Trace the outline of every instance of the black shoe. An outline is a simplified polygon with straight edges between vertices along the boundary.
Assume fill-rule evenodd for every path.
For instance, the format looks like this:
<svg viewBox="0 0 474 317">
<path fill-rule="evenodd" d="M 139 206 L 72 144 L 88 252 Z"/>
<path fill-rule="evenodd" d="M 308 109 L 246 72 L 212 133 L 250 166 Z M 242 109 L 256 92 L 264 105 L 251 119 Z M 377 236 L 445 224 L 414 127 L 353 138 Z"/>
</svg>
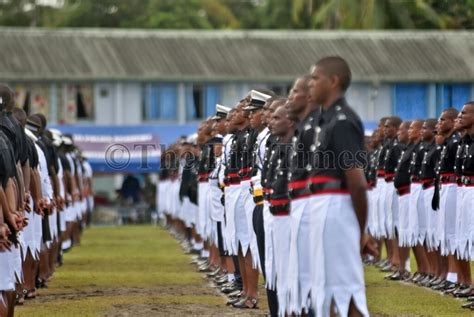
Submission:
<svg viewBox="0 0 474 317">
<path fill-rule="evenodd" d="M 440 277 L 439 277 L 435 279 L 430 282 L 430 286 L 428 287 L 433 287 L 438 285 L 445 281 L 446 280 Z"/>
<path fill-rule="evenodd" d="M 388 264 L 384 266 L 384 267 L 379 270 L 382 272 L 393 272 L 394 270 L 394 266 L 390 263 L 388 263 Z"/>
<path fill-rule="evenodd" d="M 237 290 L 241 290 L 235 285 L 227 287 L 225 287 L 221 288 L 221 292 L 225 294 L 229 294 L 232 293 Z"/>
<path fill-rule="evenodd" d="M 241 297 L 243 293 L 243 291 L 241 290 L 237 290 L 235 291 L 226 295 L 230 298 L 232 298 Z"/>
<path fill-rule="evenodd" d="M 401 271 L 397 270 L 393 272 L 392 273 L 385 276 L 384 279 L 389 280 L 393 280 L 394 276 L 395 278 L 398 277 L 400 274 L 400 272 Z"/>
<path fill-rule="evenodd" d="M 474 302 L 472 301 L 469 302 L 464 304 L 461 307 L 465 309 L 474 309 Z"/>
<path fill-rule="evenodd" d="M 234 298 L 230 298 L 226 303 L 226 305 L 230 306 L 233 305 L 238 302 L 242 300 L 241 299 L 240 297 L 232 297 Z"/>
<path fill-rule="evenodd" d="M 390 280 L 395 281 L 404 281 L 410 278 L 410 273 L 408 271 L 400 272 L 402 271 L 397 271 L 396 273 L 389 277 Z"/>
<path fill-rule="evenodd" d="M 438 284 L 436 284 L 430 288 L 435 291 L 440 291 L 444 289 L 447 284 L 447 283 L 451 283 L 449 282 L 445 280 L 441 282 Z"/>
<path fill-rule="evenodd" d="M 374 265 L 378 268 L 381 269 L 386 266 L 389 262 L 388 259 L 383 259 L 385 260 L 380 260 Z"/>
<path fill-rule="evenodd" d="M 233 281 L 229 282 L 227 282 L 221 285 L 221 289 L 222 288 L 232 287 L 235 286 L 235 282 Z"/>
<path fill-rule="evenodd" d="M 443 295 L 449 295 L 456 291 L 460 284 L 449 282 L 448 283 L 444 288 L 442 291 L 443 291 Z"/>
<path fill-rule="evenodd" d="M 223 275 L 222 277 L 216 277 L 215 280 L 214 280 L 217 285 L 222 285 L 228 282 L 228 278 L 227 275 Z"/>
<path fill-rule="evenodd" d="M 204 259 L 199 259 L 196 264 L 198 265 L 196 266 L 200 266 L 209 265 L 209 263 L 207 259 L 208 258 L 202 258 Z"/>
<path fill-rule="evenodd" d="M 221 273 L 221 269 L 219 268 L 218 268 L 213 271 L 206 274 L 208 276 L 206 277 L 212 278 L 216 276 Z"/>
<path fill-rule="evenodd" d="M 188 253 L 191 254 L 199 255 L 200 254 L 200 250 L 199 250 L 192 248 L 191 248 Z"/>
<path fill-rule="evenodd" d="M 429 275 L 425 273 L 420 273 L 416 272 L 418 273 L 417 276 L 413 275 L 413 276 L 409 281 L 413 283 L 417 284 L 426 279 Z"/>
<path fill-rule="evenodd" d="M 416 283 L 417 280 L 421 278 L 424 278 L 424 273 L 415 272 L 408 280 L 405 281 L 407 282 Z"/>
<path fill-rule="evenodd" d="M 235 303 L 231 305 L 235 308 L 248 309 L 256 309 L 258 305 L 258 299 L 249 297 L 246 297 L 236 303 Z"/>
<path fill-rule="evenodd" d="M 205 265 L 203 265 L 198 267 L 200 273 L 201 272 L 206 273 L 214 271 L 213 270 L 213 269 L 211 265 L 209 264 Z"/>
<path fill-rule="evenodd" d="M 428 274 L 424 276 L 424 278 L 414 283 L 418 284 L 416 285 L 424 286 L 426 287 L 430 285 L 430 281 L 434 280 L 433 279 L 433 275 L 429 274 Z"/>
<path fill-rule="evenodd" d="M 466 298 L 472 295 L 473 293 L 473 287 L 470 285 L 461 285 L 459 289 L 453 293 L 454 296 L 460 298 Z"/>
<path fill-rule="evenodd" d="M 473 296 L 469 296 L 467 299 L 467 301 L 472 302 L 474 302 L 474 294 Z"/>
</svg>

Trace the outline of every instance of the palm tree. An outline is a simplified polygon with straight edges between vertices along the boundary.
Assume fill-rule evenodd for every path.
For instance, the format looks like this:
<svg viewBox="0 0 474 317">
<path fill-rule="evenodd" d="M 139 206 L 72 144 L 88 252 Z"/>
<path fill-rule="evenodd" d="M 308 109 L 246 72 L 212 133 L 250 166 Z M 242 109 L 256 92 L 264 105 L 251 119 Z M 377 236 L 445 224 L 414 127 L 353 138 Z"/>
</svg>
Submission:
<svg viewBox="0 0 474 317">
<path fill-rule="evenodd" d="M 350 0 L 324 0 L 322 1 L 315 1 L 314 11 L 312 15 L 312 26 L 317 28 L 338 29 L 367 29 L 416 28 L 418 20 L 422 19 L 429 22 L 433 28 L 446 28 L 446 18 L 440 15 L 424 0 L 360 0 L 356 1 Z"/>
</svg>

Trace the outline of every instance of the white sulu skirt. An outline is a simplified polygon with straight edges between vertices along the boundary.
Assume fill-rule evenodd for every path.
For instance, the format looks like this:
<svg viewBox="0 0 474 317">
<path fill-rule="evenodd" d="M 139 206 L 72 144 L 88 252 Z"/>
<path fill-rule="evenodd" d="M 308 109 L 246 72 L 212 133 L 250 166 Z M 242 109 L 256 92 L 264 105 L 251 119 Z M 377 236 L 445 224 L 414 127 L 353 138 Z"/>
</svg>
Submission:
<svg viewBox="0 0 474 317">
<path fill-rule="evenodd" d="M 10 273 L 14 270 L 11 267 L 11 262 L 10 257 L 14 257 L 11 251 L 6 251 L 4 252 L 0 252 L 0 272 L 2 272 L 2 274 L 0 274 L 0 292 L 3 291 L 8 291 L 15 290 L 15 281 L 12 274 Z"/>
<path fill-rule="evenodd" d="M 470 196 L 470 192 L 474 187 L 470 187 L 458 186 L 457 191 L 457 201 L 456 208 L 457 206 L 456 241 L 457 257 L 462 260 L 470 260 L 471 230 L 474 228 L 471 226 L 473 219 L 473 213 L 472 204 L 470 209 L 468 200 L 466 200 L 466 196 Z M 474 198 L 471 193 L 471 199 Z"/>
<path fill-rule="evenodd" d="M 440 201 L 438 215 L 438 220 L 436 233 L 436 237 L 439 242 L 441 253 L 444 256 L 455 253 L 456 249 L 456 212 L 457 190 L 457 184 L 442 184 L 440 192 Z"/>
<path fill-rule="evenodd" d="M 368 204 L 368 211 L 367 230 L 368 234 L 377 239 L 379 239 L 381 235 L 379 227 L 378 213 L 377 209 L 379 189 L 381 189 L 377 187 L 375 187 L 368 191 L 367 190 Z"/>
<path fill-rule="evenodd" d="M 253 196 L 250 191 L 251 186 L 250 181 L 245 181 L 241 183 L 242 189 L 242 194 L 244 197 L 244 207 L 246 215 L 247 224 L 247 228 L 249 243 L 249 249 L 251 253 L 252 259 L 252 264 L 254 269 L 260 269 L 260 263 L 258 247 L 257 240 L 253 225 L 253 213 L 256 205 L 253 199 Z"/>
<path fill-rule="evenodd" d="M 18 237 L 19 245 L 17 246 L 12 245 L 9 258 L 10 264 L 10 274 L 12 279 L 21 283 L 23 283 L 22 257 L 23 239 L 21 233 L 21 231 L 18 235 Z"/>
<path fill-rule="evenodd" d="M 209 187 L 209 183 L 205 182 L 198 183 L 198 212 L 196 222 L 196 229 L 197 233 L 201 236 L 201 238 L 205 239 L 207 219 L 208 219 L 208 212 L 207 203 Z"/>
<path fill-rule="evenodd" d="M 34 213 L 33 217 L 34 235 L 35 236 L 34 241 L 35 241 L 34 248 L 34 256 L 35 260 L 39 260 L 39 253 L 41 249 L 43 235 L 42 228 L 42 216 L 37 214 L 38 213 Z"/>
<path fill-rule="evenodd" d="M 240 192 L 241 188 L 240 185 L 231 185 L 226 187 L 225 188 L 225 224 L 223 232 L 224 244 L 224 249 L 228 252 L 230 256 L 239 254 L 238 253 L 236 235 L 236 227 L 235 220 L 236 214 L 235 210 L 237 202 L 240 197 Z"/>
<path fill-rule="evenodd" d="M 395 239 L 395 233 L 398 228 L 399 215 L 398 214 L 398 196 L 394 187 L 393 183 L 387 183 L 385 193 L 386 193 L 385 198 L 385 228 L 387 235 L 388 239 Z"/>
<path fill-rule="evenodd" d="M 212 239 L 213 229 L 217 227 L 213 226 L 214 221 L 213 221 L 211 216 L 212 204 L 211 197 L 212 195 L 211 188 L 209 185 L 207 192 L 207 196 L 205 201 L 206 203 L 206 217 L 204 230 L 205 234 L 205 239 L 209 240 Z"/>
<path fill-rule="evenodd" d="M 419 244 L 420 238 L 420 222 L 425 222 L 424 215 L 424 205 L 421 193 L 422 193 L 422 185 L 417 183 L 418 184 L 411 184 L 411 190 L 408 208 L 409 208 L 409 217 L 407 246 L 413 247 Z"/>
<path fill-rule="evenodd" d="M 57 239 L 58 237 L 58 233 L 57 216 L 57 212 L 56 208 L 53 208 L 53 212 L 48 216 L 49 218 L 49 225 L 51 236 L 53 241 Z"/>
<path fill-rule="evenodd" d="M 411 246 L 410 243 L 411 236 L 410 227 L 410 200 L 411 194 L 404 194 L 406 195 L 398 196 L 399 225 L 398 226 L 398 243 L 400 247 L 407 247 Z"/>
<path fill-rule="evenodd" d="M 386 197 L 386 192 L 388 187 L 387 183 L 383 177 L 379 177 L 377 180 L 377 200 L 376 198 L 377 203 L 375 212 L 377 213 L 377 219 L 376 236 L 378 239 L 387 237 L 387 233 L 385 224 L 386 214 L 386 209 L 385 205 Z"/>
<path fill-rule="evenodd" d="M 315 265 L 314 260 L 308 253 L 310 245 L 310 232 L 315 228 L 311 228 L 310 217 L 314 210 L 311 197 L 305 197 L 291 201 L 290 224 L 290 249 L 288 270 L 289 288 L 289 312 L 297 314 L 303 311 L 308 312 L 310 304 L 309 295 L 311 287 L 311 267 Z"/>
<path fill-rule="evenodd" d="M 35 242 L 36 244 L 35 237 L 36 239 L 35 234 L 34 217 L 35 213 L 33 211 L 29 212 L 26 212 L 25 215 L 28 220 L 28 224 L 23 230 L 23 234 L 24 246 L 25 246 L 23 254 L 23 260 L 25 260 L 28 252 L 28 249 L 33 256 L 34 258 L 35 254 Z"/>
<path fill-rule="evenodd" d="M 312 306 L 317 316 L 329 316 L 332 303 L 333 301 L 340 316 L 347 316 L 351 299 L 359 311 L 365 316 L 369 316 L 366 300 L 363 266 L 360 254 L 360 231 L 358 221 L 349 195 L 339 195 L 323 194 L 315 196 L 312 200 L 311 224 L 312 228 L 310 240 L 311 241 L 310 256 L 313 261 L 311 276 L 311 294 Z"/>
<path fill-rule="evenodd" d="M 289 298 L 289 284 L 288 273 L 290 245 L 290 238 L 291 234 L 290 229 L 291 220 L 289 216 L 273 216 L 273 230 L 272 234 L 274 250 L 274 259 L 276 275 L 276 285 L 278 301 L 279 315 L 284 316 L 288 310 Z"/>
<path fill-rule="evenodd" d="M 411 219 L 412 230 L 414 237 L 414 242 L 412 246 L 416 246 L 418 244 L 422 245 L 425 241 L 427 230 L 427 220 L 426 216 L 425 207 L 423 185 L 417 183 L 411 185 L 410 210 Z"/>
<path fill-rule="evenodd" d="M 236 241 L 237 239 L 237 244 L 241 246 L 243 255 L 245 257 L 250 248 L 250 239 L 249 224 L 252 220 L 251 216 L 249 220 L 247 216 L 253 214 L 253 207 L 251 211 L 248 210 L 253 203 L 253 199 L 250 195 L 249 189 L 250 187 L 250 181 L 244 181 L 240 183 L 239 197 L 236 202 L 235 207 L 235 216 L 234 214 Z M 253 226 L 252 229 L 253 232 Z"/>
<path fill-rule="evenodd" d="M 190 197 L 183 197 L 182 207 L 183 211 L 184 219 L 185 226 L 188 228 L 191 228 L 196 216 L 195 216 L 197 212 L 197 206 L 192 203 L 189 198 Z"/>
<path fill-rule="evenodd" d="M 436 234 L 438 219 L 438 211 L 433 210 L 432 205 L 432 201 L 434 194 L 435 187 L 430 187 L 423 190 L 424 209 L 426 221 L 426 236 L 425 240 L 428 251 L 433 251 L 437 250 L 439 246 L 439 242 Z"/>
<path fill-rule="evenodd" d="M 263 209 L 264 227 L 264 231 L 265 251 L 264 249 L 265 257 L 265 263 L 263 264 L 265 267 L 266 279 L 265 286 L 267 289 L 274 290 L 276 286 L 276 271 L 274 258 L 275 258 L 274 252 L 273 231 L 273 217 L 269 210 L 269 204 L 267 200 L 264 200 Z"/>
</svg>

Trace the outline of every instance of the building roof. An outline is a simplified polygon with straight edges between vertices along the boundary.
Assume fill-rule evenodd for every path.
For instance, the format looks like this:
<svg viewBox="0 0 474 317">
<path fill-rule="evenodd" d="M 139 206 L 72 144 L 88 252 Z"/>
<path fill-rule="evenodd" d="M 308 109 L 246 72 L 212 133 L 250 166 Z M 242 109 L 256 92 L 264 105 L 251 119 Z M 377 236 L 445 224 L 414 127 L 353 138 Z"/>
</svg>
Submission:
<svg viewBox="0 0 474 317">
<path fill-rule="evenodd" d="M 291 81 L 294 77 L 308 72 L 310 65 L 323 56 L 340 55 L 348 61 L 352 69 L 354 81 L 472 81 L 474 77 L 474 32 L 466 31 L 452 32 L 422 31 L 233 31 L 87 29 L 0 28 L 0 80 L 164 80 L 168 81 L 183 80 L 214 81 Z"/>
</svg>

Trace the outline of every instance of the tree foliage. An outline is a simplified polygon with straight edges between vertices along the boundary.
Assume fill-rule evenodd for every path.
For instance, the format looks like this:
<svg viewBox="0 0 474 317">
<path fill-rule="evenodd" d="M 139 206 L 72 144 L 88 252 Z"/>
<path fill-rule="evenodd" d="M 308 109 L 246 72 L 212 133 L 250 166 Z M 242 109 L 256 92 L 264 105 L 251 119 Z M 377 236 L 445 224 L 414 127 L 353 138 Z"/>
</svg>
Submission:
<svg viewBox="0 0 474 317">
<path fill-rule="evenodd" d="M 0 0 L 0 25 L 7 26 L 76 27 L 150 28 L 175 29 L 255 29 L 260 28 L 275 29 L 474 29 L 474 0 L 298 0 L 99 0 Z"/>
</svg>

